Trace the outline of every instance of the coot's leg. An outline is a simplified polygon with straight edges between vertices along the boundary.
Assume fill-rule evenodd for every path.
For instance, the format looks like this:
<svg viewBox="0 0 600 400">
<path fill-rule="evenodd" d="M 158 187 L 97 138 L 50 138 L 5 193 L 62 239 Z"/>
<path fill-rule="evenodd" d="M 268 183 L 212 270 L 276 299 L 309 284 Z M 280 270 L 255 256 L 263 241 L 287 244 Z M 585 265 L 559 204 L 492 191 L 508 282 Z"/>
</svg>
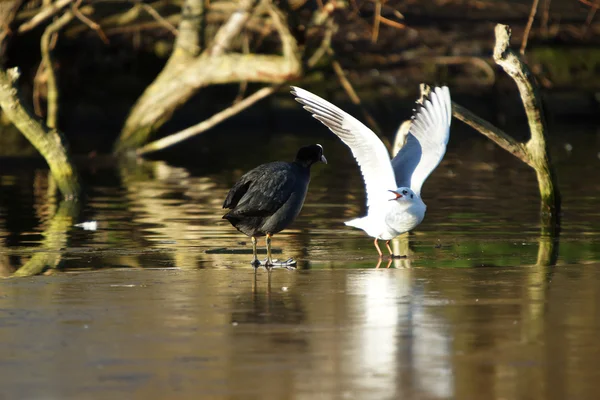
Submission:
<svg viewBox="0 0 600 400">
<path fill-rule="evenodd" d="M 380 258 L 384 255 L 383 254 L 378 244 L 378 240 L 379 239 L 375 238 L 374 243 L 375 246 Z"/>
<path fill-rule="evenodd" d="M 273 264 L 273 262 L 271 252 L 271 234 L 266 234 L 266 239 L 267 255 L 267 259 L 265 263 L 265 266 L 268 268 L 272 266 Z"/>
<path fill-rule="evenodd" d="M 274 267 L 284 267 L 290 269 L 296 266 L 297 262 L 291 258 L 285 261 L 273 260 L 272 257 L 272 249 L 271 247 L 272 235 L 267 233 L 266 237 L 267 255 L 267 259 L 263 262 L 260 263 L 260 265 L 264 265 L 268 270 L 272 269 Z"/>
<path fill-rule="evenodd" d="M 390 240 L 387 240 L 385 243 L 387 248 L 389 252 L 391 257 L 395 257 L 394 256 L 393 252 L 390 246 Z"/>
<path fill-rule="evenodd" d="M 260 264 L 260 262 L 257 257 L 257 240 L 255 236 L 253 236 L 251 237 L 252 241 L 253 253 L 253 258 L 251 263 L 256 269 Z"/>
</svg>

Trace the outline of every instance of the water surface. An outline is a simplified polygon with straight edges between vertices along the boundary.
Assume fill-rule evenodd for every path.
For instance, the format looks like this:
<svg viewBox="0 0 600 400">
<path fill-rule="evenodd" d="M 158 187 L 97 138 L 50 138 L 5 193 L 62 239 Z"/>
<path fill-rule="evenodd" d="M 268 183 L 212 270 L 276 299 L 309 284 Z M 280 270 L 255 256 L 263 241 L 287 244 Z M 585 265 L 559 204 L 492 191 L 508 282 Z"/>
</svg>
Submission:
<svg viewBox="0 0 600 400">
<path fill-rule="evenodd" d="M 59 202 L 53 194 L 56 189 L 43 164 L 32 165 L 28 160 L 0 159 L 0 275 L 34 275 L 0 281 L 0 394 L 10 398 L 256 398 L 424 399 L 595 398 L 600 383 L 600 312 L 600 229 L 597 204 L 600 199 L 598 133 L 584 128 L 575 136 L 558 135 L 551 140 L 563 198 L 563 225 L 558 239 L 540 235 L 538 197 L 534 173 L 509 155 L 474 136 L 454 135 L 446 158 L 425 184 L 423 194 L 428 209 L 425 221 L 409 236 L 397 240 L 393 246 L 407 258 L 379 264 L 370 238 L 342 224 L 364 212 L 364 194 L 359 172 L 346 147 L 324 135 L 275 135 L 262 138 L 263 152 L 241 135 L 234 145 L 216 146 L 217 137 L 199 143 L 197 159 L 118 163 L 101 157 L 79 160 L 87 196 L 82 203 Z M 249 240 L 223 220 L 222 202 L 230 186 L 247 170 L 267 160 L 291 159 L 302 144 L 323 143 L 329 165 L 315 165 L 306 205 L 294 225 L 273 238 L 278 258 L 296 257 L 298 270 L 252 271 Z M 88 232 L 72 225 L 91 220 L 98 221 L 98 230 Z"/>
</svg>

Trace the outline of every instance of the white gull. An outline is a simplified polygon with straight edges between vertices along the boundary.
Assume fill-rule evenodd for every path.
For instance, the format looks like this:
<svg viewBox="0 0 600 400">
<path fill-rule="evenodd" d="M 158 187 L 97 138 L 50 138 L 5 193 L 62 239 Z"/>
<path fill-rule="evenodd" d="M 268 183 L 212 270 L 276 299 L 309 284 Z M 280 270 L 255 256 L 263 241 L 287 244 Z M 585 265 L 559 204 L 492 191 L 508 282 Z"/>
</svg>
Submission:
<svg viewBox="0 0 600 400">
<path fill-rule="evenodd" d="M 381 258 L 382 254 L 378 244 L 378 239 L 385 240 L 388 251 L 393 255 L 388 241 L 401 234 L 410 231 L 421 223 L 425 215 L 426 207 L 421 198 L 421 188 L 426 179 L 441 161 L 445 153 L 449 136 L 452 113 L 450 94 L 447 87 L 435 87 L 422 105 L 418 104 L 412 118 L 412 123 L 404 145 L 391 161 L 385 146 L 375 133 L 359 121 L 339 108 L 318 96 L 301 88 L 292 86 L 292 93 L 298 102 L 318 120 L 324 124 L 350 148 L 359 165 L 365 182 L 368 208 L 366 216 L 345 222 L 345 224 L 364 230 L 368 235 L 375 238 L 374 243 Z"/>
</svg>

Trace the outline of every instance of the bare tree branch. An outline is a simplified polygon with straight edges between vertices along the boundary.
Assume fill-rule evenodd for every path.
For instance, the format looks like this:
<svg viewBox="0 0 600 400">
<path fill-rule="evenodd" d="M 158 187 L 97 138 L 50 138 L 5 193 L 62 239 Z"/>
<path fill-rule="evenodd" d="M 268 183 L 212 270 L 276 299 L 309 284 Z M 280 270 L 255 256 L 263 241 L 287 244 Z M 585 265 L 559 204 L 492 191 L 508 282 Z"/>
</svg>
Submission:
<svg viewBox="0 0 600 400">
<path fill-rule="evenodd" d="M 244 110 L 264 98 L 274 93 L 281 88 L 282 85 L 273 85 L 261 89 L 244 99 L 236 102 L 228 108 L 219 112 L 208 119 L 187 129 L 150 143 L 138 149 L 135 153 L 140 156 L 167 148 L 204 132 L 236 114 Z M 329 20 L 332 22 L 327 24 L 328 28 L 323 38 L 322 44 L 312 57 L 308 61 L 307 66 L 310 68 L 315 66 L 326 51 L 320 51 L 324 48 L 329 45 L 333 29 L 333 20 Z"/>
<path fill-rule="evenodd" d="M 42 61 L 47 77 L 47 126 L 51 128 L 56 128 L 58 116 L 58 101 L 59 95 L 56 80 L 56 76 L 52 65 L 51 52 L 51 44 L 54 35 L 74 18 L 73 12 L 67 11 L 59 18 L 47 27 L 41 37 L 41 51 Z"/>
<path fill-rule="evenodd" d="M 144 3 L 140 3 L 143 9 L 150 15 L 158 22 L 168 30 L 175 36 L 179 35 L 178 29 L 160 14 L 156 9 L 149 4 Z"/>
<path fill-rule="evenodd" d="M 78 0 L 72 5 L 71 9 L 75 17 L 76 17 L 82 22 L 97 33 L 100 38 L 105 44 L 110 43 L 106 35 L 99 24 L 93 21 L 85 15 L 79 7 L 82 1 L 83 0 Z M 89 9 L 89 13 L 93 12 L 93 8 L 85 6 L 86 13 Z"/>
<path fill-rule="evenodd" d="M 373 23 L 372 34 L 372 38 L 371 36 L 372 43 L 376 43 L 378 39 L 380 22 L 382 4 L 380 3 L 384 0 L 376 0 L 375 3 L 374 19 Z"/>
<path fill-rule="evenodd" d="M 539 2 L 539 0 L 533 0 L 533 1 L 527 24 L 525 28 L 522 40 L 522 42 L 520 50 L 521 55 L 524 55 L 527 44 L 528 38 L 536 15 Z"/>
<path fill-rule="evenodd" d="M 375 132 L 379 134 L 382 133 L 376 121 L 370 114 L 362 105 L 360 98 L 357 94 L 352 85 L 348 79 L 339 62 L 335 59 L 335 55 L 332 49 L 330 47 L 328 51 L 333 58 L 331 62 L 333 69 L 336 74 L 341 85 L 344 89 L 348 95 L 353 104 L 358 105 L 360 108 L 366 121 Z"/>
<path fill-rule="evenodd" d="M 208 55 L 213 56 L 217 56 L 222 54 L 229 47 L 232 40 L 235 36 L 237 36 L 250 16 L 252 8 L 258 3 L 258 0 L 241 0 L 239 6 L 238 10 L 233 13 L 228 20 L 218 31 L 214 39 L 212 44 L 208 50 Z"/>
<path fill-rule="evenodd" d="M 21 33 L 28 31 L 34 28 L 43 22 L 57 13 L 63 8 L 69 4 L 73 2 L 73 0 L 57 0 L 56 2 L 44 8 L 38 13 L 32 17 L 29 21 L 19 26 L 18 32 Z"/>
<path fill-rule="evenodd" d="M 529 158 L 523 145 L 497 127 L 473 113 L 457 103 L 453 102 L 453 116 L 470 126 L 484 135 L 494 142 L 502 148 L 515 156 L 525 163 L 531 165 Z"/>
<path fill-rule="evenodd" d="M 164 149 L 205 131 L 211 128 L 254 104 L 258 101 L 274 93 L 280 86 L 275 84 L 274 86 L 266 87 L 259 90 L 241 101 L 226 109 L 219 112 L 208 119 L 198 124 L 177 133 L 147 144 L 136 151 L 136 155 L 142 155 L 159 150 Z"/>
</svg>

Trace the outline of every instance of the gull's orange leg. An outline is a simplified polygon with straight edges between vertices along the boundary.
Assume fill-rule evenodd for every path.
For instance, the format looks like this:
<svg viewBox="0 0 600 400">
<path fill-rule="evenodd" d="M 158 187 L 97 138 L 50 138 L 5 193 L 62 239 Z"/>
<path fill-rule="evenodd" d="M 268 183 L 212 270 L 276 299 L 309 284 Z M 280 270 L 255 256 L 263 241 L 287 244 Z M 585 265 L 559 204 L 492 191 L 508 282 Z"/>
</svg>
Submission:
<svg viewBox="0 0 600 400">
<path fill-rule="evenodd" d="M 378 239 L 376 238 L 375 237 L 374 244 L 376 248 L 380 258 L 384 255 L 383 254 L 378 244 Z"/>
<path fill-rule="evenodd" d="M 388 250 L 391 256 L 393 256 L 394 255 L 389 243 L 390 243 L 390 240 L 387 240 L 385 243 Z"/>
</svg>

